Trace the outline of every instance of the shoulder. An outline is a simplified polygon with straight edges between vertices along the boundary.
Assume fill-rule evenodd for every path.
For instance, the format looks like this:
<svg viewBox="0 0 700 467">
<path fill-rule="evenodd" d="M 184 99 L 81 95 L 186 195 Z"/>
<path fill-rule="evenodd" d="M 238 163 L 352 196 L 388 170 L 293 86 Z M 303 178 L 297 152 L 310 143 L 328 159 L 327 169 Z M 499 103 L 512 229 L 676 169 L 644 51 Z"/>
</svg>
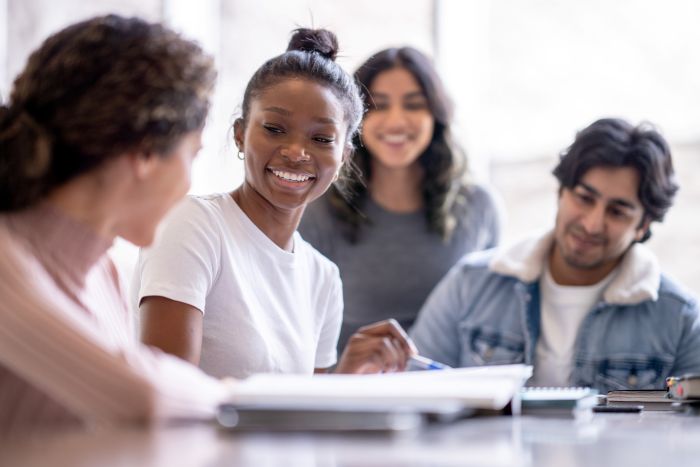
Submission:
<svg viewBox="0 0 700 467">
<path fill-rule="evenodd" d="M 693 295 L 680 284 L 662 273 L 659 287 L 658 298 L 658 304 L 665 309 L 675 309 L 688 311 L 691 310 L 694 315 L 698 315 L 697 302 Z"/>
<path fill-rule="evenodd" d="M 457 216 L 463 218 L 468 218 L 468 224 L 490 225 L 495 223 L 499 225 L 505 211 L 503 201 L 495 190 L 488 185 L 475 183 L 469 183 L 461 186 L 458 191 L 457 198 L 454 205 L 454 211 Z"/>
<path fill-rule="evenodd" d="M 497 200 L 494 188 L 488 185 L 479 183 L 465 183 L 460 187 L 458 192 L 460 197 L 464 199 L 468 205 L 478 207 L 491 208 L 496 204 Z"/>
<path fill-rule="evenodd" d="M 11 228 L 8 225 L 6 215 L 0 215 L 0 275 L 12 274 L 13 265 L 17 265 L 22 262 L 29 263 L 33 257 L 25 242 L 12 232 Z"/>
<path fill-rule="evenodd" d="M 233 201 L 228 194 L 220 193 L 222 194 L 200 195 L 188 195 L 174 208 L 172 213 L 168 216 L 168 220 L 208 219 L 211 220 L 222 218 L 228 203 Z"/>
<path fill-rule="evenodd" d="M 140 258 L 145 261 L 147 259 L 151 261 L 155 258 L 169 257 L 168 261 L 182 261 L 185 254 L 193 255 L 200 257 L 205 254 L 212 257 L 218 255 L 222 244 L 225 240 L 225 211 L 226 195 L 211 195 L 207 196 L 188 196 L 179 203 L 165 218 L 153 245 L 141 249 Z"/>
<path fill-rule="evenodd" d="M 490 273 L 489 264 L 498 251 L 495 247 L 491 249 L 468 253 L 457 262 L 455 267 L 467 272 L 472 271 L 479 271 L 485 273 Z"/>
<path fill-rule="evenodd" d="M 507 282 L 509 283 L 520 282 L 517 278 L 509 275 L 502 274 L 491 269 L 491 264 L 493 259 L 499 251 L 497 247 L 485 250 L 472 252 L 465 255 L 453 266 L 444 280 L 458 281 L 469 284 L 471 289 L 479 288 L 487 283 L 502 283 Z"/>
<path fill-rule="evenodd" d="M 44 266 L 25 239 L 15 234 L 9 225 L 5 215 L 0 215 L 0 296 L 2 296 L 0 307 L 9 305 L 12 300 L 22 301 L 29 296 L 25 293 L 30 290 L 32 294 L 37 291 L 34 287 L 40 288 L 45 287 L 55 287 L 55 283 L 50 277 Z"/>
<path fill-rule="evenodd" d="M 180 239 L 191 234 L 198 235 L 212 236 L 220 229 L 211 227 L 224 225 L 227 211 L 226 207 L 228 195 L 224 194 L 214 194 L 216 195 L 198 196 L 190 195 L 184 198 L 163 220 L 162 231 L 163 236 L 174 236 Z"/>
</svg>

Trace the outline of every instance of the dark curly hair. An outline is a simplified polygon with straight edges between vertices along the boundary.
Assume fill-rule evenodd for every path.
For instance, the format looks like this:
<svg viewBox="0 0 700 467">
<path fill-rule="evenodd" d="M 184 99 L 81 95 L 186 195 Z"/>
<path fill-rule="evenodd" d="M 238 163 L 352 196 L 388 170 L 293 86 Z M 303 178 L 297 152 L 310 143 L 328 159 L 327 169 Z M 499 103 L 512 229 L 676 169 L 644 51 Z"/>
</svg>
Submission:
<svg viewBox="0 0 700 467">
<path fill-rule="evenodd" d="M 435 122 L 433 134 L 430 143 L 418 160 L 424 171 L 422 192 L 428 229 L 446 239 L 450 237 L 456 224 L 453 209 L 456 203 L 466 202 L 461 190 L 467 168 L 466 156 L 455 144 L 451 135 L 452 105 L 430 59 L 414 47 L 387 48 L 371 56 L 355 73 L 355 80 L 363 91 L 364 108 L 371 109 L 371 97 L 369 90 L 376 77 L 382 72 L 396 68 L 403 68 L 413 75 L 424 94 Z M 368 195 L 367 181 L 371 179 L 371 153 L 363 146 L 359 134 L 354 141 L 355 148 L 351 163 L 354 168 L 343 181 L 343 185 L 334 185 L 328 196 L 335 213 L 347 225 L 346 235 L 351 242 L 358 242 L 362 226 L 372 222 L 361 212 Z"/>
<path fill-rule="evenodd" d="M 596 121 L 578 133 L 573 143 L 561 154 L 559 163 L 552 172 L 560 183 L 560 188 L 573 189 L 589 170 L 595 167 L 632 167 L 639 173 L 640 181 L 637 194 L 644 209 L 643 223 L 649 221 L 662 221 L 668 209 L 672 206 L 674 197 L 679 189 L 672 164 L 671 152 L 667 143 L 653 125 L 646 123 L 634 126 L 624 120 L 616 118 L 604 118 Z M 648 228 L 640 242 L 646 241 L 652 234 Z"/>
<path fill-rule="evenodd" d="M 209 106 L 209 99 L 216 77 L 212 59 L 196 45 L 163 26 L 139 19 L 108 15 L 87 20 L 68 27 L 51 36 L 29 57 L 26 67 L 15 79 L 8 106 L 0 107 L 0 211 L 13 211 L 32 205 L 60 185 L 81 174 L 94 169 L 107 160 L 125 152 L 136 150 L 165 157 L 185 134 L 203 127 Z"/>
</svg>

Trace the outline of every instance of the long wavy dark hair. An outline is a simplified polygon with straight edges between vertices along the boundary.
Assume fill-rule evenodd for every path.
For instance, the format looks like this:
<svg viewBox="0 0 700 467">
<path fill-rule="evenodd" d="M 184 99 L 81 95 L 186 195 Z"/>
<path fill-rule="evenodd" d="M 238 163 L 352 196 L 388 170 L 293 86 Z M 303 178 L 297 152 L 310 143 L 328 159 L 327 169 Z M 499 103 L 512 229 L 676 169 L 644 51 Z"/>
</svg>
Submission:
<svg viewBox="0 0 700 467">
<path fill-rule="evenodd" d="M 355 80 L 362 91 L 365 109 L 371 108 L 371 96 L 369 90 L 375 78 L 381 73 L 394 68 L 403 68 L 412 74 L 424 94 L 435 122 L 432 138 L 428 146 L 418 159 L 424 171 L 422 190 L 427 228 L 446 240 L 450 238 L 456 224 L 456 220 L 453 210 L 455 203 L 464 202 L 462 189 L 467 166 L 466 155 L 455 145 L 450 132 L 452 117 L 452 105 L 430 59 L 414 47 L 386 48 L 372 56 L 355 71 Z M 346 237 L 353 243 L 359 242 L 362 228 L 372 221 L 361 210 L 369 196 L 367 183 L 371 178 L 371 155 L 357 134 L 354 142 L 355 150 L 349 165 L 355 169 L 347 172 L 345 178 L 330 190 L 329 199 L 335 213 L 346 225 Z"/>
</svg>

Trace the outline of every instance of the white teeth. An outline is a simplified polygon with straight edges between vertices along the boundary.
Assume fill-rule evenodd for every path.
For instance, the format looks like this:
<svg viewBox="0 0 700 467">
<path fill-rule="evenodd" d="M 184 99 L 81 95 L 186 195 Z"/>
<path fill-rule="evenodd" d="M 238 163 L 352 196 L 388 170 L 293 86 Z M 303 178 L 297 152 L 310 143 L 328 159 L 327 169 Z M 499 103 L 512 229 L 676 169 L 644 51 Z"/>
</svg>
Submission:
<svg viewBox="0 0 700 467">
<path fill-rule="evenodd" d="M 310 179 L 312 177 L 309 175 L 296 174 L 292 173 L 278 170 L 274 169 L 271 169 L 274 175 L 285 180 L 289 181 L 300 182 L 304 182 Z"/>
<path fill-rule="evenodd" d="M 383 136 L 383 140 L 391 144 L 397 144 L 405 142 L 408 138 L 406 134 L 401 134 L 399 135 L 385 135 Z"/>
</svg>

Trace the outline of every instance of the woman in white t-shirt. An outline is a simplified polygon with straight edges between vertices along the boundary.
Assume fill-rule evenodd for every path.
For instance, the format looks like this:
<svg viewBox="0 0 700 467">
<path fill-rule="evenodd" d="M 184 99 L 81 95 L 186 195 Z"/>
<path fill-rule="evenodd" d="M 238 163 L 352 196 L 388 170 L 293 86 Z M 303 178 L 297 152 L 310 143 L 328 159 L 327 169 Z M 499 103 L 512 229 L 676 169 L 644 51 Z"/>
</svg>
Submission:
<svg viewBox="0 0 700 467">
<path fill-rule="evenodd" d="M 336 344 L 342 319 L 342 289 L 337 267 L 305 242 L 296 231 L 306 205 L 323 194 L 337 177 L 352 148 L 352 140 L 362 117 L 362 103 L 354 80 L 333 61 L 337 51 L 336 37 L 329 31 L 301 29 L 294 33 L 287 52 L 266 62 L 255 72 L 245 91 L 241 117 L 234 123 L 234 137 L 246 170 L 245 182 L 231 193 L 189 198 L 167 221 L 156 247 L 141 252 L 134 290 L 141 311 L 142 341 L 198 364 L 211 375 L 243 377 L 261 372 L 308 373 L 324 371 L 336 363 Z M 373 372 L 402 370 L 409 355 L 416 351 L 401 328 L 392 320 L 365 326 L 353 337 L 335 369 L 340 372 Z"/>
</svg>

